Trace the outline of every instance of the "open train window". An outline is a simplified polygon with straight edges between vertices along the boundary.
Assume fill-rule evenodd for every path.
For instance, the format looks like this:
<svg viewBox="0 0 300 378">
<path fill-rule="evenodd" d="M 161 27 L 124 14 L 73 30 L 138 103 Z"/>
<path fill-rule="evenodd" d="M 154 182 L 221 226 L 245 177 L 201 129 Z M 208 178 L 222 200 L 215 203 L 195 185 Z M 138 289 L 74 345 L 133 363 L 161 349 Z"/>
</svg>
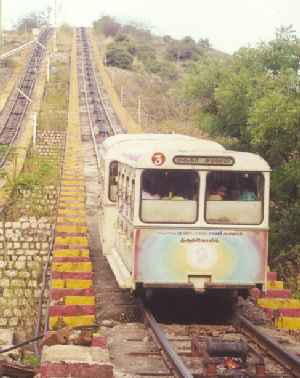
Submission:
<svg viewBox="0 0 300 378">
<path fill-rule="evenodd" d="M 205 217 L 207 223 L 214 224 L 257 225 L 263 222 L 263 204 L 264 182 L 264 178 L 261 173 L 233 172 L 216 171 L 211 172 L 207 175 L 206 190 L 206 198 Z"/>
<path fill-rule="evenodd" d="M 134 218 L 134 211 L 135 195 L 135 180 L 132 180 L 131 184 L 131 188 L 130 203 L 130 219 L 133 220 Z"/>
<path fill-rule="evenodd" d="M 110 163 L 109 170 L 109 200 L 113 202 L 116 202 L 117 200 L 117 191 L 118 171 L 118 163 L 117 161 L 113 161 Z"/>
<path fill-rule="evenodd" d="M 199 178 L 198 172 L 194 171 L 178 170 L 146 170 L 142 173 L 141 182 L 141 194 L 140 217 L 143 222 L 148 223 L 195 223 L 198 216 Z"/>
</svg>

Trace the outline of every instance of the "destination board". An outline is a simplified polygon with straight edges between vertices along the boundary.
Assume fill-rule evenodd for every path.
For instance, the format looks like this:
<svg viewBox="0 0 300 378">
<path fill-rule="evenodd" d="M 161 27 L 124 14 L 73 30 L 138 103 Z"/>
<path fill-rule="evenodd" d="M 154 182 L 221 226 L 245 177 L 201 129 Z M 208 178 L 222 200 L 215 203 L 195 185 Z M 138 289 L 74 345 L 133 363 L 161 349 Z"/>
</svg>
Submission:
<svg viewBox="0 0 300 378">
<path fill-rule="evenodd" d="M 230 166 L 234 165 L 234 160 L 232 157 L 220 156 L 175 156 L 173 159 L 174 164 L 183 165 L 198 165 L 217 166 Z"/>
</svg>

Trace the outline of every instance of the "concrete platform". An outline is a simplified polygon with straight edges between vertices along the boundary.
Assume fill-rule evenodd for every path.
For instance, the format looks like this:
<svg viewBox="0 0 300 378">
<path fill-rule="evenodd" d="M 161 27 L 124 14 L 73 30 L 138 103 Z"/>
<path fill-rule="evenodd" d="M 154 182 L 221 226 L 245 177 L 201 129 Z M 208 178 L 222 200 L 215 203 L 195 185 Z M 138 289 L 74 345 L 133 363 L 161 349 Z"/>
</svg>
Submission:
<svg viewBox="0 0 300 378">
<path fill-rule="evenodd" d="M 40 370 L 41 378 L 64 378 L 68 377 L 81 378 L 94 378 L 98 377 L 109 378 L 113 378 L 113 368 L 109 358 L 108 350 L 98 347 L 88 347 L 69 345 L 56 345 L 48 347 L 46 345 L 43 349 L 42 361 L 41 362 L 42 366 Z"/>
</svg>

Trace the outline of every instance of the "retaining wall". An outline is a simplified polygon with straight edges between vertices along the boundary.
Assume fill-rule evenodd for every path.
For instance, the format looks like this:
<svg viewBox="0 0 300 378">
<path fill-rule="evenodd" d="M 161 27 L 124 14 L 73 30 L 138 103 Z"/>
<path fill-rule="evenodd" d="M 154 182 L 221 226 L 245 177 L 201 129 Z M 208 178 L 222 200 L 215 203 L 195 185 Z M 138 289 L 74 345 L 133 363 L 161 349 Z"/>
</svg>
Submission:
<svg viewBox="0 0 300 378">
<path fill-rule="evenodd" d="M 38 219 L 31 217 L 23 217 L 17 222 L 0 222 L 0 327 L 5 328 L 12 327 L 23 332 L 25 331 L 24 337 L 32 336 L 35 324 L 38 300 L 39 300 L 41 279 L 44 263 L 46 262 L 53 227 L 48 218 L 42 218 Z"/>
<path fill-rule="evenodd" d="M 49 157 L 55 157 L 57 154 L 62 157 L 63 155 L 62 153 L 64 148 L 65 142 L 65 132 L 63 131 L 50 130 L 50 131 L 37 131 L 36 147 L 36 151 L 40 156 Z"/>
</svg>

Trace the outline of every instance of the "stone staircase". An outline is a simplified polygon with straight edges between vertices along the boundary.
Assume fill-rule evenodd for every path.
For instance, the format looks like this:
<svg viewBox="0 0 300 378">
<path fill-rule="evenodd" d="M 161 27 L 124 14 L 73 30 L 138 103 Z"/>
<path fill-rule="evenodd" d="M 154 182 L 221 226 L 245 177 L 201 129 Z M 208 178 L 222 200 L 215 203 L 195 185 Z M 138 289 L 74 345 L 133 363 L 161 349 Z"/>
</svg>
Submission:
<svg viewBox="0 0 300 378">
<path fill-rule="evenodd" d="M 291 291 L 287 289 L 284 289 L 283 281 L 277 281 L 277 272 L 268 272 L 268 279 L 267 290 L 264 296 L 257 300 L 258 305 L 263 308 L 266 314 L 273 320 L 276 327 L 280 329 L 293 330 L 300 330 L 300 299 L 292 299 Z"/>
</svg>

